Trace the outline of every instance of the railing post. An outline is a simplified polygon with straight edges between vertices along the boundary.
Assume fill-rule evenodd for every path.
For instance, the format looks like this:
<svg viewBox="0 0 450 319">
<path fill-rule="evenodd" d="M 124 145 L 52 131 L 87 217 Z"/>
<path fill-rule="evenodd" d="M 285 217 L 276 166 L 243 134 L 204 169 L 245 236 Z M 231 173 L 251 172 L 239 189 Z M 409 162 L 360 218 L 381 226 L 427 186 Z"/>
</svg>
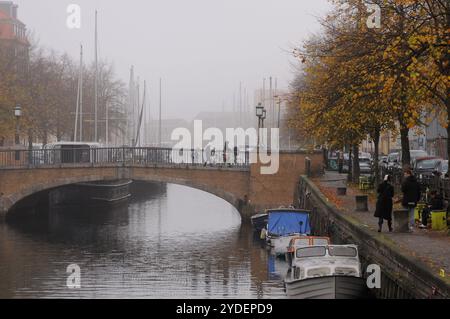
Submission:
<svg viewBox="0 0 450 319">
<path fill-rule="evenodd" d="M 305 160 L 305 171 L 306 175 L 308 178 L 311 177 L 311 159 L 308 157 L 306 157 Z"/>
</svg>

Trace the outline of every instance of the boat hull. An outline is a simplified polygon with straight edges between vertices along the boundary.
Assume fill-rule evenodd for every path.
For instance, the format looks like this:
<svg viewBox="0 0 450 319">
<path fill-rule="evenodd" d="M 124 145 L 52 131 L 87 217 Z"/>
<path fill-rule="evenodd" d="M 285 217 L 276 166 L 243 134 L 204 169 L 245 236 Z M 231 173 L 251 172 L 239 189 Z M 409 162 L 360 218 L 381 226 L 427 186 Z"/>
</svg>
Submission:
<svg viewBox="0 0 450 319">
<path fill-rule="evenodd" d="M 77 184 L 84 201 L 94 204 L 113 204 L 120 203 L 127 200 L 131 197 L 130 190 L 131 180 L 120 180 L 111 182 L 103 181 L 105 182 L 85 183 L 81 183 Z"/>
<path fill-rule="evenodd" d="M 319 277 L 285 282 L 287 296 L 292 299 L 366 299 L 369 295 L 367 286 L 365 280 L 359 277 L 343 276 L 328 276 L 326 277 Z"/>
</svg>

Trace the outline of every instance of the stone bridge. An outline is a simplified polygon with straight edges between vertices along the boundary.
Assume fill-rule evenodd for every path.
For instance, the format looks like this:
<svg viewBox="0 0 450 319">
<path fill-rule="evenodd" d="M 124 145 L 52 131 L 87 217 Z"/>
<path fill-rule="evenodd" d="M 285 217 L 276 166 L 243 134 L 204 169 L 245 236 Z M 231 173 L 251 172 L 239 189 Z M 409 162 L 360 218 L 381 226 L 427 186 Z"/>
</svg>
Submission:
<svg viewBox="0 0 450 319">
<path fill-rule="evenodd" d="M 86 163 L 40 164 L 5 165 L 5 161 L 0 160 L 0 220 L 4 220 L 17 204 L 34 194 L 64 186 L 82 182 L 105 181 L 123 179 L 129 179 L 137 181 L 162 182 L 183 185 L 205 191 L 215 195 L 227 201 L 236 207 L 245 220 L 256 212 L 269 208 L 289 205 L 293 203 L 295 189 L 301 175 L 307 174 L 307 167 L 311 174 L 319 174 L 323 168 L 323 157 L 321 152 L 285 152 L 281 151 L 279 157 L 280 163 L 278 173 L 271 175 L 261 175 L 261 163 L 245 165 L 201 165 L 158 163 L 133 161 L 105 162 L 100 161 Z M 13 160 L 20 160 L 20 154 L 16 154 Z"/>
</svg>

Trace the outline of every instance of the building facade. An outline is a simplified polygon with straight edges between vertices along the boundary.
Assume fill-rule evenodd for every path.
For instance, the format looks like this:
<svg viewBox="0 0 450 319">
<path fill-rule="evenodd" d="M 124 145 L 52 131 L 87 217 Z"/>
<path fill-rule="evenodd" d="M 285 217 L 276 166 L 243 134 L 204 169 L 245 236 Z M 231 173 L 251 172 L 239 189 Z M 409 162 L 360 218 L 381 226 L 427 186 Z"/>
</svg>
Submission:
<svg viewBox="0 0 450 319">
<path fill-rule="evenodd" d="M 29 41 L 28 43 L 26 25 L 18 19 L 18 6 L 12 2 L 8 1 L 0 1 L 0 45 L 4 48 L 8 49 L 15 57 L 26 58 L 28 57 Z"/>
<path fill-rule="evenodd" d="M 14 77 L 15 81 L 20 81 L 26 78 L 29 58 L 29 53 L 28 53 L 30 45 L 27 39 L 27 33 L 25 24 L 18 19 L 18 6 L 10 1 L 0 1 L 0 72 L 10 72 Z M 0 136 L 0 147 L 11 147 L 15 146 L 14 132 L 12 132 L 6 136 Z M 10 114 L 11 118 L 11 121 L 14 121 L 13 109 L 16 105 L 0 105 L 0 110 L 4 114 Z M 24 139 L 18 138 L 21 142 Z M 9 121 L 6 117 L 5 121 Z"/>
</svg>

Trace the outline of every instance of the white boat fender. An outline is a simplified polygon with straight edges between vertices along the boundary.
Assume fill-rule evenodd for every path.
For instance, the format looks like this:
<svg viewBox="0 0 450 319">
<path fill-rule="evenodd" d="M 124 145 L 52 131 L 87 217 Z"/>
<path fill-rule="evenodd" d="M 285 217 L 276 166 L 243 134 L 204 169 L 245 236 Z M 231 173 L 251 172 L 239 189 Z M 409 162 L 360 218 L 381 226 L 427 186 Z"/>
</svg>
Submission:
<svg viewBox="0 0 450 319">
<path fill-rule="evenodd" d="M 261 230 L 260 237 L 261 240 L 265 240 L 267 236 L 267 230 L 264 228 Z"/>
</svg>

